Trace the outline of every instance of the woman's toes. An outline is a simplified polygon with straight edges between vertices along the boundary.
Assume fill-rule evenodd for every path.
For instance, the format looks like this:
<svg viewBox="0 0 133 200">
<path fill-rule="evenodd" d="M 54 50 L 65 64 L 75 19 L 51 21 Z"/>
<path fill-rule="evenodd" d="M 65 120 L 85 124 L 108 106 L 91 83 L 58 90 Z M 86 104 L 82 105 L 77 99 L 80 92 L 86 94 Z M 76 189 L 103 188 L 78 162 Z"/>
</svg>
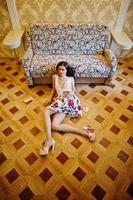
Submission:
<svg viewBox="0 0 133 200">
<path fill-rule="evenodd" d="M 96 136 L 93 132 L 92 134 L 91 132 L 90 141 L 95 142 L 96 138 Z"/>
</svg>

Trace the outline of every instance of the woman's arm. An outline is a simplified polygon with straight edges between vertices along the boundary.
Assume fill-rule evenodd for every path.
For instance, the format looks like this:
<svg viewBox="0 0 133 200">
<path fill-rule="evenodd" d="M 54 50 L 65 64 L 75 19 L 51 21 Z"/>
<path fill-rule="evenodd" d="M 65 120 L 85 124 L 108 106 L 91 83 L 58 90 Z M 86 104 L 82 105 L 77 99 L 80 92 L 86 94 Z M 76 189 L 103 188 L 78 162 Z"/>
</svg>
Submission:
<svg viewBox="0 0 133 200">
<path fill-rule="evenodd" d="M 55 76 L 53 74 L 52 79 L 52 90 L 50 96 L 50 98 L 45 101 L 44 106 L 46 106 L 52 103 L 53 99 L 54 96 L 56 92 L 55 87 Z"/>
<path fill-rule="evenodd" d="M 52 102 L 53 98 L 54 97 L 56 92 L 55 89 L 55 76 L 53 74 L 52 79 L 52 89 L 50 97 L 50 102 Z"/>
</svg>

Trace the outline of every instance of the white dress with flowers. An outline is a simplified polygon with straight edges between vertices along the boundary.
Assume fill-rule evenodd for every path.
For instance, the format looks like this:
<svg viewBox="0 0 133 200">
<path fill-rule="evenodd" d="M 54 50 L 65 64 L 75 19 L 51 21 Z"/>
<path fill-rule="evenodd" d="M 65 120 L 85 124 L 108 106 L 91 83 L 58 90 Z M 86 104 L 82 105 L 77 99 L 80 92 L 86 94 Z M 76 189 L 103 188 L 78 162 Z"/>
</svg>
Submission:
<svg viewBox="0 0 133 200">
<path fill-rule="evenodd" d="M 58 79 L 58 75 L 56 76 L 55 77 L 55 89 L 57 93 L 58 96 L 57 97 L 54 101 L 48 108 L 56 113 L 64 113 L 68 116 L 71 117 L 75 117 L 82 116 L 82 112 L 80 102 L 76 94 L 74 94 L 70 96 L 67 95 L 69 91 L 73 91 L 73 78 L 69 76 L 65 83 L 63 88 L 60 86 L 57 79 Z"/>
</svg>

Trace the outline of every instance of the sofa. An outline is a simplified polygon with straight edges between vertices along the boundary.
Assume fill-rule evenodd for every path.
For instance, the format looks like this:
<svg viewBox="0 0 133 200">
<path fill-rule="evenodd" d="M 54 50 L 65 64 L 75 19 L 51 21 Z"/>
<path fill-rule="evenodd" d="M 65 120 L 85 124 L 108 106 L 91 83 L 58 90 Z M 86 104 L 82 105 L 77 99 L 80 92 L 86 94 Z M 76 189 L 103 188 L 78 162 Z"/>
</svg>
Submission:
<svg viewBox="0 0 133 200">
<path fill-rule="evenodd" d="M 85 83 L 89 84 L 91 83 L 110 84 L 115 74 L 117 66 L 117 62 L 116 57 L 110 49 L 111 41 L 111 34 L 107 26 L 103 25 L 93 24 L 33 24 L 26 28 L 24 36 L 24 41 L 26 50 L 24 56 L 22 60 L 24 72 L 29 86 L 32 86 L 36 84 L 47 84 L 51 83 L 51 79 L 52 75 L 56 73 L 56 66 L 58 62 L 63 61 L 67 61 L 71 67 L 73 67 L 75 71 L 75 83 Z"/>
</svg>

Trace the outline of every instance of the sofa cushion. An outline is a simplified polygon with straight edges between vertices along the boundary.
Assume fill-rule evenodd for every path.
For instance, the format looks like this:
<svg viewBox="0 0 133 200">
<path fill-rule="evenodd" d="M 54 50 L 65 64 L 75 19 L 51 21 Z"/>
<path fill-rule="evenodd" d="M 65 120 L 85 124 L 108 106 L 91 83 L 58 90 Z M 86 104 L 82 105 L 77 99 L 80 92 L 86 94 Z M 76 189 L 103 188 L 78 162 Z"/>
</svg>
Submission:
<svg viewBox="0 0 133 200">
<path fill-rule="evenodd" d="M 84 55 L 101 53 L 102 54 L 104 49 L 109 48 L 111 39 L 110 32 L 106 26 L 105 25 L 89 24 L 35 24 L 30 27 L 31 34 L 30 32 L 29 37 L 31 37 L 31 41 L 32 47 L 34 54 L 43 55 Z"/>
<path fill-rule="evenodd" d="M 75 70 L 75 77 L 93 77 L 97 78 L 102 77 L 108 77 L 109 71 L 110 73 L 110 68 L 105 57 L 102 55 L 50 55 L 44 56 L 46 55 L 40 56 L 42 55 L 34 55 L 34 56 L 31 63 L 30 72 L 32 77 L 36 78 L 40 77 L 51 78 L 49 77 L 56 73 L 56 69 L 55 67 L 57 63 L 63 60 L 67 61 Z"/>
</svg>

